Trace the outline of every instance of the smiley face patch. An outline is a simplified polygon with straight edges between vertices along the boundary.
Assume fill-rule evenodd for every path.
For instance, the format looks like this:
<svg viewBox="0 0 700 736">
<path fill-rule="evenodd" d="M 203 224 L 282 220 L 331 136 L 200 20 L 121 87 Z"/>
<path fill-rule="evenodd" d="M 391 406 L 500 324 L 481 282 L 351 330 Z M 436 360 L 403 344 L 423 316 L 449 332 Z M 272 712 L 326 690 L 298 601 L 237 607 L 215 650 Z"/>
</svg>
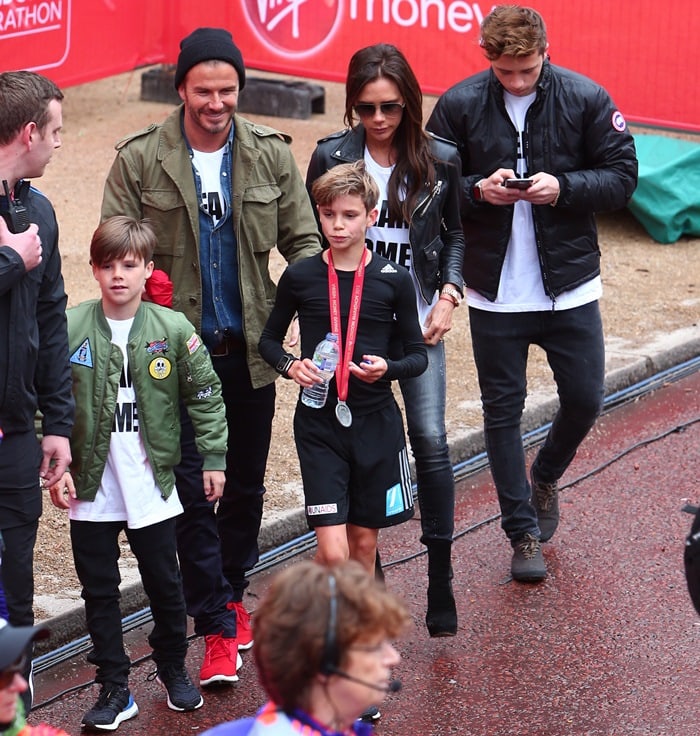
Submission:
<svg viewBox="0 0 700 736">
<path fill-rule="evenodd" d="M 162 380 L 167 378 L 170 374 L 172 369 L 172 365 L 169 359 L 163 356 L 159 356 L 154 358 L 149 365 L 148 370 L 151 377 L 157 380 Z"/>
</svg>

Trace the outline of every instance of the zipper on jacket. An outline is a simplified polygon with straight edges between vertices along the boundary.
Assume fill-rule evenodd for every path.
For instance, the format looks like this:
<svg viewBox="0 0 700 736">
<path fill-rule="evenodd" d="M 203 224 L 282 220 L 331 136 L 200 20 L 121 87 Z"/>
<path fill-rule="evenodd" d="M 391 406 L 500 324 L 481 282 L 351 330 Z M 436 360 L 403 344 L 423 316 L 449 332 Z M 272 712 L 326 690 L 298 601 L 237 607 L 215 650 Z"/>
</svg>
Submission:
<svg viewBox="0 0 700 736">
<path fill-rule="evenodd" d="M 442 180 L 438 180 L 433 188 L 415 208 L 411 216 L 412 220 L 416 216 L 420 216 L 424 215 L 433 199 L 440 193 L 442 186 Z"/>
<path fill-rule="evenodd" d="M 536 248 L 545 292 L 550 298 L 552 305 L 551 309 L 552 313 L 556 311 L 556 298 L 549 288 L 547 275 L 548 275 L 543 253 L 544 253 L 539 237 L 537 220 L 533 209 L 533 215 L 532 217 Z M 537 97 L 527 110 L 525 118 L 525 129 L 522 133 L 521 142 L 523 149 L 522 153 L 528 170 L 522 175 L 530 175 L 532 168 L 530 160 L 529 121 L 531 110 L 537 101 Z"/>
</svg>

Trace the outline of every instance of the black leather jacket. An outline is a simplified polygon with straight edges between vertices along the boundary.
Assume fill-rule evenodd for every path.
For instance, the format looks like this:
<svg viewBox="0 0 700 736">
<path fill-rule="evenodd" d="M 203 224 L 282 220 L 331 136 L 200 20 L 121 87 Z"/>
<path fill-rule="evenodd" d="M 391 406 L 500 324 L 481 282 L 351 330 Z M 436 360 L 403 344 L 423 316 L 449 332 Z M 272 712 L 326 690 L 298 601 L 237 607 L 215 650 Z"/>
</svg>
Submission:
<svg viewBox="0 0 700 736">
<path fill-rule="evenodd" d="M 61 263 L 58 247 L 58 228 L 53 208 L 47 198 L 24 181 L 15 190 L 28 211 L 31 222 L 38 225 L 42 246 L 42 262 L 28 273 L 18 253 L 0 243 L 0 427 L 6 433 L 33 430 L 37 407 L 43 413 L 43 435 L 71 436 L 74 402 L 72 397 L 65 309 L 67 300 L 61 270 Z"/>
<path fill-rule="evenodd" d="M 412 263 L 420 286 L 421 294 L 426 303 L 431 303 L 436 290 L 446 283 L 454 284 L 462 292 L 463 281 L 461 272 L 464 253 L 464 240 L 459 215 L 459 179 L 460 163 L 456 145 L 431 135 L 431 148 L 436 161 L 436 184 L 431 192 L 426 187 L 419 197 L 409 227 L 409 238 L 412 254 Z M 334 133 L 318 141 L 307 170 L 306 185 L 311 197 L 311 186 L 316 179 L 336 165 L 364 159 L 365 135 L 363 125 L 359 126 Z"/>
<path fill-rule="evenodd" d="M 560 294 L 590 280 L 601 272 L 595 213 L 623 208 L 632 196 L 637 183 L 637 162 L 633 138 L 607 92 L 589 79 L 563 68 L 554 66 L 546 60 L 538 83 L 536 97 L 526 116 L 525 151 L 529 175 L 543 171 L 558 177 L 560 194 L 556 207 L 535 204 L 532 208 L 536 241 L 545 290 L 553 301 Z M 456 84 L 440 97 L 427 124 L 431 131 L 457 143 L 462 163 L 461 196 L 461 217 L 467 244 L 463 272 L 466 284 L 491 300 L 495 300 L 512 225 L 513 206 L 492 206 L 477 200 L 473 193 L 474 184 L 501 168 L 514 168 L 517 157 L 518 136 L 505 108 L 502 86 L 489 68 Z"/>
</svg>

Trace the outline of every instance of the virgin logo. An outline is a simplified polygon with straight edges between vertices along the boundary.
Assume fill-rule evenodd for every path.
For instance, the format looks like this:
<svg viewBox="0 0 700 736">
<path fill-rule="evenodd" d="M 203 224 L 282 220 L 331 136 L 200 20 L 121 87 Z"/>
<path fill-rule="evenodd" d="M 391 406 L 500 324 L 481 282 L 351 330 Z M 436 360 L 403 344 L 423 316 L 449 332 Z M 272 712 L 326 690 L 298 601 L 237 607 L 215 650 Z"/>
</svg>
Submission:
<svg viewBox="0 0 700 736">
<path fill-rule="evenodd" d="M 273 51 L 289 56 L 303 56 L 316 52 L 332 39 L 340 22 L 342 0 L 243 0 L 244 11 L 251 26 L 265 45 Z"/>
</svg>

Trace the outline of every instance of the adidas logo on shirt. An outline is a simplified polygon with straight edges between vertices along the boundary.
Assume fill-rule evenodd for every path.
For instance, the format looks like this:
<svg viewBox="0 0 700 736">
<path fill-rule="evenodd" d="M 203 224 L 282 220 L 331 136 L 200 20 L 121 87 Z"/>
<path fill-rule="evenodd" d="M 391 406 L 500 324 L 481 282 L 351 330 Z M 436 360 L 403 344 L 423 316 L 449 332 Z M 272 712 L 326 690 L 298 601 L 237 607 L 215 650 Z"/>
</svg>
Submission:
<svg viewBox="0 0 700 736">
<path fill-rule="evenodd" d="M 388 263 L 381 269 L 381 273 L 397 273 L 396 269 L 392 264 Z"/>
</svg>

